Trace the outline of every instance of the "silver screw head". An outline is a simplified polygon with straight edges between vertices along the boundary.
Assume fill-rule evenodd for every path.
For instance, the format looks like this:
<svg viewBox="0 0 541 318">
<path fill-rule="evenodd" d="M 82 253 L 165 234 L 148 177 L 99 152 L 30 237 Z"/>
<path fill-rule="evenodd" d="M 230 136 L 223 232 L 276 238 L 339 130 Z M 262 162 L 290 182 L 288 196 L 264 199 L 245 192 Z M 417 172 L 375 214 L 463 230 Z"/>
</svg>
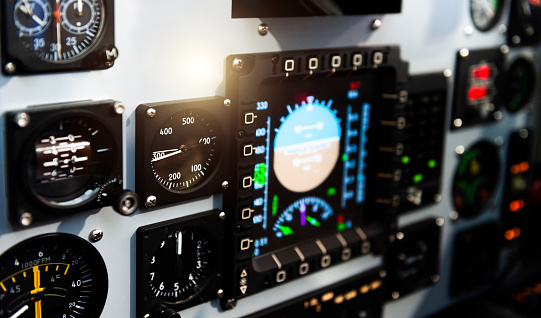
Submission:
<svg viewBox="0 0 541 318">
<path fill-rule="evenodd" d="M 224 213 L 223 211 L 219 213 L 219 218 L 220 220 L 224 220 L 226 217 L 225 211 Z"/>
<path fill-rule="evenodd" d="M 156 115 L 156 110 L 153 108 L 148 108 L 146 112 L 147 117 L 152 118 Z"/>
<path fill-rule="evenodd" d="M 269 30 L 269 28 L 267 24 L 263 23 L 261 23 L 258 27 L 258 31 L 261 36 L 264 36 L 268 34 Z"/>
<path fill-rule="evenodd" d="M 232 63 L 232 66 L 234 70 L 239 71 L 243 68 L 243 64 L 244 64 L 243 60 L 240 58 L 235 58 Z"/>
<path fill-rule="evenodd" d="M 224 294 L 224 291 L 221 289 L 220 288 L 217 292 L 217 296 L 220 298 L 222 298 Z"/>
<path fill-rule="evenodd" d="M 30 118 L 28 114 L 24 112 L 20 112 L 22 113 L 19 113 L 15 116 L 14 121 L 20 128 L 23 128 L 29 125 L 30 121 Z"/>
<path fill-rule="evenodd" d="M 154 207 L 156 205 L 157 199 L 154 195 L 151 195 L 147 197 L 145 202 L 145 206 L 148 208 Z"/>
<path fill-rule="evenodd" d="M 96 242 L 100 241 L 103 237 L 103 231 L 100 229 L 96 229 L 92 230 L 89 236 L 90 241 L 95 243 Z"/>
<path fill-rule="evenodd" d="M 236 307 L 237 303 L 236 299 L 228 299 L 226 303 L 226 308 L 230 309 L 234 309 Z"/>
<path fill-rule="evenodd" d="M 223 181 L 222 183 L 222 187 L 224 190 L 228 188 L 229 186 L 229 185 L 228 181 Z"/>
<path fill-rule="evenodd" d="M 19 221 L 22 226 L 28 226 L 32 223 L 33 219 L 33 215 L 29 212 L 24 212 L 20 217 Z"/>
<path fill-rule="evenodd" d="M 229 99 L 225 99 L 224 102 L 224 107 L 230 107 L 231 105 L 231 100 Z"/>
<path fill-rule="evenodd" d="M 123 114 L 125 110 L 125 106 L 120 102 L 115 102 L 114 106 L 114 112 L 119 115 L 121 115 Z"/>
<path fill-rule="evenodd" d="M 370 26 L 370 27 L 372 30 L 376 30 L 380 28 L 382 24 L 381 20 L 377 19 L 373 20 Z"/>
<path fill-rule="evenodd" d="M 15 73 L 16 69 L 16 65 L 12 62 L 9 62 L 5 64 L 4 69 L 7 74 L 11 74 Z"/>
<path fill-rule="evenodd" d="M 459 51 L 460 56 L 464 58 L 469 56 L 470 51 L 468 50 L 470 49 L 464 48 Z"/>
</svg>

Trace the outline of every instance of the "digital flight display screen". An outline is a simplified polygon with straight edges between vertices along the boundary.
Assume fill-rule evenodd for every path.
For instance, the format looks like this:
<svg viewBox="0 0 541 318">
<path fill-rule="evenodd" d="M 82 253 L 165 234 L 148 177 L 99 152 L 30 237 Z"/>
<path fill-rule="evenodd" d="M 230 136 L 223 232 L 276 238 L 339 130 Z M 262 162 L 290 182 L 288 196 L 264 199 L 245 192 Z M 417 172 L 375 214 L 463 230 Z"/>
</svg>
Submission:
<svg viewBox="0 0 541 318">
<path fill-rule="evenodd" d="M 362 224 L 366 179 L 365 174 L 372 102 L 373 81 L 367 71 L 352 74 L 336 74 L 332 76 L 314 75 L 309 78 L 291 76 L 286 79 L 270 79 L 263 81 L 259 87 L 256 111 L 256 156 L 254 170 L 254 204 L 252 236 L 254 241 L 254 257 L 330 233 L 343 231 Z"/>
</svg>

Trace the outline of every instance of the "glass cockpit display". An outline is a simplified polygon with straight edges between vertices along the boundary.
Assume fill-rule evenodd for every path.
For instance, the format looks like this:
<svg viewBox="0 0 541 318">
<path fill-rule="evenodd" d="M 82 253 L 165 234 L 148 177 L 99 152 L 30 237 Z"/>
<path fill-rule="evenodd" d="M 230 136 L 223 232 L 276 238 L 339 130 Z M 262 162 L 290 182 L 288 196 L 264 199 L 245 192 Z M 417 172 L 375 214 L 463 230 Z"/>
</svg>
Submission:
<svg viewBox="0 0 541 318">
<path fill-rule="evenodd" d="M 362 219 L 365 183 L 366 149 L 371 103 L 371 82 L 365 72 L 350 77 L 320 78 L 292 83 L 288 81 L 267 81 L 260 86 L 257 110 L 256 142 L 255 147 L 257 155 L 254 170 L 254 215 L 252 219 L 254 228 L 254 257 L 310 238 L 317 233 L 328 233 L 352 228 L 352 224 L 359 224 Z"/>
</svg>

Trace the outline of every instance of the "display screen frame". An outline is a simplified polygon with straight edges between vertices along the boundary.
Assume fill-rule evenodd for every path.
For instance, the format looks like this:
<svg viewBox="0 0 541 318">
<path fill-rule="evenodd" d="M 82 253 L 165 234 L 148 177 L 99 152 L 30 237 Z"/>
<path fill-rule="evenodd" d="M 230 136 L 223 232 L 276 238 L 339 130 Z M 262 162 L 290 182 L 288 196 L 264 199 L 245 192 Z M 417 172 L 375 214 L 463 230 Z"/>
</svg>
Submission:
<svg viewBox="0 0 541 318">
<path fill-rule="evenodd" d="M 336 16 L 391 13 L 401 13 L 402 0 L 394 0 L 382 2 L 372 1 L 373 2 L 344 0 L 261 0 L 257 1 L 251 0 L 232 0 L 232 18 L 241 18 L 296 17 L 319 16 Z"/>
</svg>

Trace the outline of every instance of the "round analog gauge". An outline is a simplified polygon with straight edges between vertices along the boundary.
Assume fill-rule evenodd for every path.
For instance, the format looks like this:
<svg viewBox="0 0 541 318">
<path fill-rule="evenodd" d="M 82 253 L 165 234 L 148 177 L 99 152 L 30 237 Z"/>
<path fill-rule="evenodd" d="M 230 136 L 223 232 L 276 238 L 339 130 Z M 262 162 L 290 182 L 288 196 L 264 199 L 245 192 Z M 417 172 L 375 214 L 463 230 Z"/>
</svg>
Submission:
<svg viewBox="0 0 541 318">
<path fill-rule="evenodd" d="M 487 31 L 494 27 L 497 23 L 501 15 L 501 11 L 503 10 L 503 0 L 471 0 L 470 5 L 471 18 L 476 28 L 482 31 Z"/>
<path fill-rule="evenodd" d="M 25 48 L 35 52 L 42 60 L 57 63 L 68 62 L 85 54 L 100 36 L 105 14 L 102 0 L 18 0 L 15 5 L 13 14 L 15 25 L 19 32 L 19 38 Z"/>
<path fill-rule="evenodd" d="M 156 133 L 151 146 L 151 152 L 150 165 L 156 180 L 162 187 L 171 192 L 178 193 L 187 193 L 199 188 L 205 184 L 212 176 L 215 171 L 221 156 L 223 139 L 220 133 L 220 126 L 216 118 L 206 111 L 199 109 L 188 109 L 177 113 L 165 121 Z"/>
<path fill-rule="evenodd" d="M 149 271 L 149 278 L 150 290 L 157 298 L 166 303 L 175 304 L 187 301 L 200 292 L 205 286 L 212 274 L 215 264 L 215 258 L 213 250 L 214 245 L 208 234 L 203 230 L 196 228 L 186 228 L 167 235 L 156 247 L 155 253 L 149 256 L 148 261 L 150 262 Z"/>
<path fill-rule="evenodd" d="M 314 189 L 326 180 L 336 165 L 340 150 L 340 136 L 341 132 L 339 120 L 334 111 L 330 108 L 331 102 L 327 105 L 317 100 L 313 96 L 309 96 L 307 100 L 293 109 L 288 105 L 289 115 L 282 119 L 282 123 L 277 131 L 274 142 L 273 166 L 276 177 L 284 187 L 291 191 L 298 192 L 304 192 Z"/>
<path fill-rule="evenodd" d="M 99 252 L 89 243 L 79 237 L 67 234 L 54 233 L 35 237 L 22 242 L 13 247 L 0 256 L 0 317 L 21 318 L 47 317 L 51 318 L 78 317 L 98 318 L 103 310 L 108 290 L 108 280 L 106 266 Z"/>
<path fill-rule="evenodd" d="M 517 111 L 524 107 L 528 103 L 532 96 L 536 85 L 536 73 L 532 64 L 525 59 L 519 58 L 512 63 L 506 73 L 506 87 L 504 92 L 505 104 L 506 108 L 511 112 Z"/>
<path fill-rule="evenodd" d="M 100 188 L 110 177 L 117 164 L 116 146 L 108 129 L 98 121 L 89 117 L 81 116 L 62 119 L 49 125 L 38 134 L 28 151 L 26 167 L 26 181 L 32 193 L 44 203 L 55 208 L 70 208 L 82 205 L 96 198 Z"/>
<path fill-rule="evenodd" d="M 465 152 L 461 157 L 454 177 L 453 186 L 453 199 L 456 210 L 462 216 L 471 217 L 479 214 L 494 193 L 499 177 L 499 156 L 497 148 L 493 144 L 483 141 L 476 144 Z"/>
</svg>

